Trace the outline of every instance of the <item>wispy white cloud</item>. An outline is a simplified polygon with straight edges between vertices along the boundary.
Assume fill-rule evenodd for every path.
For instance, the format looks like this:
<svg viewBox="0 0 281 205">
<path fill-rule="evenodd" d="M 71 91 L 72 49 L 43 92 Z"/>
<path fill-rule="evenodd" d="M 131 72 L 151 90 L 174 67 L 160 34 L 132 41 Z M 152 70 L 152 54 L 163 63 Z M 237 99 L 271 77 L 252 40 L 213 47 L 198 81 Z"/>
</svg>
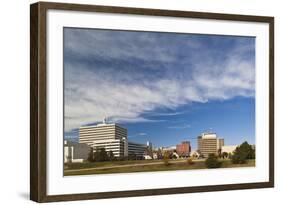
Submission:
<svg viewBox="0 0 281 205">
<path fill-rule="evenodd" d="M 158 112 L 154 112 L 149 115 L 151 116 L 172 116 L 181 115 L 185 113 L 186 112 L 181 112 L 183 111 L 179 112 L 160 112 L 162 113 Z"/>
<path fill-rule="evenodd" d="M 255 83 L 254 56 L 246 57 L 253 50 L 253 46 L 245 41 L 237 42 L 225 49 L 220 46 L 215 46 L 211 49 L 198 39 L 193 37 L 183 39 L 170 37 L 165 39 L 162 35 L 150 35 L 138 32 L 138 36 L 129 32 L 119 35 L 108 32 L 94 32 L 85 30 L 88 32 L 76 32 L 72 31 L 66 36 L 65 79 L 65 131 L 69 131 L 88 123 L 101 121 L 105 115 L 115 122 L 154 122 L 155 120 L 143 117 L 143 113 L 148 113 L 158 109 L 164 109 L 175 110 L 174 112 L 158 114 L 167 116 L 180 114 L 176 110 L 179 106 L 194 102 L 205 103 L 212 100 L 226 100 L 238 96 L 253 97 L 255 93 Z M 168 44 L 166 39 L 171 40 Z"/>
<path fill-rule="evenodd" d="M 129 138 L 142 137 L 146 137 L 147 135 L 147 133 L 146 133 L 140 132 L 142 133 L 136 133 L 129 136 L 128 135 Z"/>
<path fill-rule="evenodd" d="M 167 127 L 170 129 L 186 129 L 191 127 L 191 125 L 189 124 L 182 124 L 180 125 L 176 125 Z"/>
</svg>

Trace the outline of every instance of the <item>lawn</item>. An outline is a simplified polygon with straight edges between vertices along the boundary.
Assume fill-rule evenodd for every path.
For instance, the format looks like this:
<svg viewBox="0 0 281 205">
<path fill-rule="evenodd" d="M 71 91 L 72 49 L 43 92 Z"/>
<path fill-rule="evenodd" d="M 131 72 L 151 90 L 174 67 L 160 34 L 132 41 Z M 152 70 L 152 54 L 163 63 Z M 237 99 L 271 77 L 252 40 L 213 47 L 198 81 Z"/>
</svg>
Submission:
<svg viewBox="0 0 281 205">
<path fill-rule="evenodd" d="M 164 165 L 164 163 L 160 160 L 137 160 L 139 161 L 131 160 L 127 161 L 106 162 L 90 163 L 77 163 L 69 164 L 65 167 L 64 176 L 77 175 L 103 174 L 116 173 L 142 172 L 164 171 L 183 170 L 202 169 L 206 169 L 205 162 L 201 160 L 202 161 L 194 161 L 194 164 L 191 165 L 186 162 L 186 160 L 171 160 L 168 166 Z M 222 168 L 245 167 L 255 167 L 255 160 L 250 160 L 245 164 L 234 164 L 229 160 L 222 160 Z"/>
<path fill-rule="evenodd" d="M 114 161 L 96 162 L 92 163 L 88 162 L 82 163 L 74 163 L 64 164 L 66 170 L 67 169 L 80 169 L 89 168 L 104 167 L 118 165 L 126 165 L 131 164 L 131 165 L 144 163 L 148 163 L 161 162 L 161 160 L 125 160 L 123 161 Z"/>
</svg>

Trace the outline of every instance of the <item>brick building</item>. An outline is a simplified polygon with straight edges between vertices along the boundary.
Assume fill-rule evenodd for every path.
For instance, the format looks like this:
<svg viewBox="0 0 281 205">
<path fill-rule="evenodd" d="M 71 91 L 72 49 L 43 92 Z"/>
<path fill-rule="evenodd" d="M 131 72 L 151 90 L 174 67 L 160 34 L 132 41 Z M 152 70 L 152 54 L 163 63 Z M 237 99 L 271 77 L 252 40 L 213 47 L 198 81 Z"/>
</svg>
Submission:
<svg viewBox="0 0 281 205">
<path fill-rule="evenodd" d="M 181 144 L 176 145 L 176 151 L 177 153 L 180 157 L 184 157 L 189 156 L 190 152 L 191 152 L 191 148 L 190 143 L 189 141 L 185 141 L 181 142 Z"/>
</svg>

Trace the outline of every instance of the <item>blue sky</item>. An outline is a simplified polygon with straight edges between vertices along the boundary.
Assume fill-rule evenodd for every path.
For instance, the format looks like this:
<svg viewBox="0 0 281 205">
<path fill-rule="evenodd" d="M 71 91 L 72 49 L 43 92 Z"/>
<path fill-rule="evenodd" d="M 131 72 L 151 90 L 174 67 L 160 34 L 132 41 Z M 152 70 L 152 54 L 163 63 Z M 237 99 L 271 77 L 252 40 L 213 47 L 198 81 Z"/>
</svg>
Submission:
<svg viewBox="0 0 281 205">
<path fill-rule="evenodd" d="M 238 144 L 246 140 L 253 144 L 255 140 L 255 37 L 248 37 L 169 33 L 125 31 L 90 29 L 64 28 L 64 52 L 65 136 L 77 137 L 77 130 L 81 125 L 94 124 L 102 121 L 106 115 L 110 122 L 121 124 L 128 129 L 128 136 L 130 141 L 143 142 L 149 140 L 156 146 L 163 146 L 174 145 L 183 140 L 190 140 L 193 148 L 196 148 L 196 137 L 202 132 L 212 130 L 225 139 L 225 144 Z"/>
</svg>

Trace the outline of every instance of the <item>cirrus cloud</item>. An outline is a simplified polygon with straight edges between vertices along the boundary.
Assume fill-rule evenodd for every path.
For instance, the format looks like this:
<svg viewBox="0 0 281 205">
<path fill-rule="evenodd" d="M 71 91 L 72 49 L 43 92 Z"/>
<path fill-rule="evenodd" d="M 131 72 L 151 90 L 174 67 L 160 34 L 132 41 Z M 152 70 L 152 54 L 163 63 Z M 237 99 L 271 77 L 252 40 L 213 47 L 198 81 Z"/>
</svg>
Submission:
<svg viewBox="0 0 281 205">
<path fill-rule="evenodd" d="M 131 123 L 138 122 L 153 122 L 153 120 L 143 117 L 143 113 L 152 112 L 157 109 L 174 110 L 182 105 L 195 102 L 206 103 L 213 100 L 227 100 L 238 96 L 249 97 L 254 97 L 255 93 L 255 42 L 254 38 L 226 36 L 179 34 L 147 32 L 134 32 L 87 29 L 77 29 L 65 28 L 64 37 L 65 107 L 65 131 L 70 131 L 86 124 L 98 122 L 105 116 L 109 117 L 111 121 Z"/>
</svg>

